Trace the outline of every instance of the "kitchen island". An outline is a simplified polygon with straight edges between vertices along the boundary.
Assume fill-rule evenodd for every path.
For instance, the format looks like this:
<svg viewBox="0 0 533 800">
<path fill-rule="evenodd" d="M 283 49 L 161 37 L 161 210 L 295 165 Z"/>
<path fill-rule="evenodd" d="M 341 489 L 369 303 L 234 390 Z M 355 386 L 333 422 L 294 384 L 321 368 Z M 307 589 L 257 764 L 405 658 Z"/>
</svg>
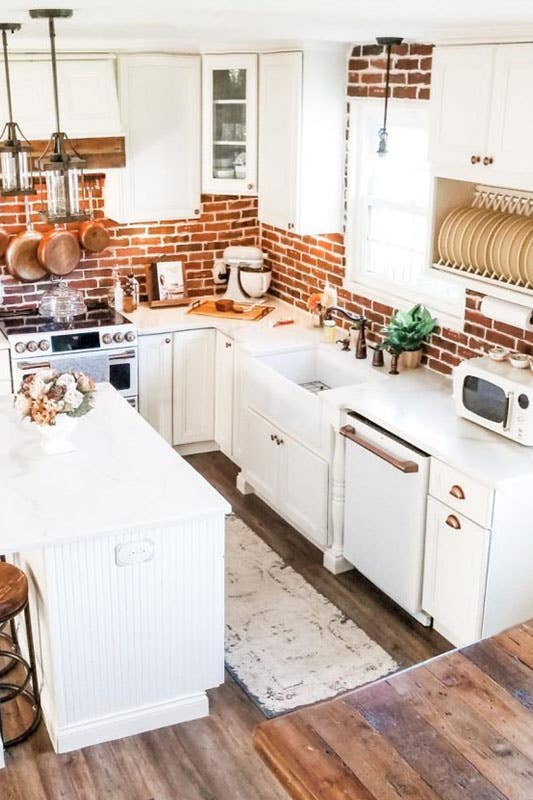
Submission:
<svg viewBox="0 0 533 800">
<path fill-rule="evenodd" d="M 30 579 L 30 600 L 42 695 L 43 715 L 55 751 L 66 751 L 203 716 L 209 712 L 206 691 L 224 680 L 224 519 L 230 508 L 224 499 L 156 434 L 110 385 L 98 385 L 95 409 L 82 419 L 73 437 L 76 450 L 62 455 L 46 455 L 39 449 L 38 434 L 31 425 L 21 425 L 15 420 L 11 398 L 0 398 L 0 551 L 24 570 Z"/>
</svg>

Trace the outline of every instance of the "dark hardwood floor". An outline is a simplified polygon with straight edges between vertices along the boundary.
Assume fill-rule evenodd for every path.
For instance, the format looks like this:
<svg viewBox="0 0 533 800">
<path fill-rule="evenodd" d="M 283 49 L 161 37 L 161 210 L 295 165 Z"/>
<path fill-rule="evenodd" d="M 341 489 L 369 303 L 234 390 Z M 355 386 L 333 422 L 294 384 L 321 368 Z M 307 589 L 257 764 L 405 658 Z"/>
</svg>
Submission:
<svg viewBox="0 0 533 800">
<path fill-rule="evenodd" d="M 6 769 L 0 772 L 0 800 L 284 800 L 288 797 L 252 748 L 252 730 L 264 719 L 261 713 L 234 682 L 227 676 L 224 685 L 210 692 L 211 715 L 207 718 L 62 755 L 54 753 L 43 725 L 29 741 L 7 752 Z M 255 496 L 242 496 L 235 488 L 237 468 L 219 452 L 189 457 L 189 462 L 226 496 L 239 516 L 295 569 L 350 617 L 393 656 L 401 666 L 409 666 L 451 648 L 441 636 L 413 622 L 355 571 L 336 577 L 323 569 L 321 553 L 297 533 Z"/>
</svg>

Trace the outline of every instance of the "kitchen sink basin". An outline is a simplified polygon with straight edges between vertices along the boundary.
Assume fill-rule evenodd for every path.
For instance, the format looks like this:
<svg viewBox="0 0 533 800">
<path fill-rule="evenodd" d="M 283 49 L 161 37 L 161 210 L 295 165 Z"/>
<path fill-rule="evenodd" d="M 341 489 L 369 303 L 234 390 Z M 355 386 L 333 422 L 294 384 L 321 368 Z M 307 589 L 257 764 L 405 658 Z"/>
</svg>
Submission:
<svg viewBox="0 0 533 800">
<path fill-rule="evenodd" d="M 288 352 L 284 352 L 263 356 L 259 358 L 261 362 L 305 390 L 317 394 L 323 391 L 381 379 L 383 375 L 371 367 L 367 360 L 356 360 L 352 352 L 348 353 L 333 349 L 327 345 L 317 345 L 312 347 Z"/>
</svg>

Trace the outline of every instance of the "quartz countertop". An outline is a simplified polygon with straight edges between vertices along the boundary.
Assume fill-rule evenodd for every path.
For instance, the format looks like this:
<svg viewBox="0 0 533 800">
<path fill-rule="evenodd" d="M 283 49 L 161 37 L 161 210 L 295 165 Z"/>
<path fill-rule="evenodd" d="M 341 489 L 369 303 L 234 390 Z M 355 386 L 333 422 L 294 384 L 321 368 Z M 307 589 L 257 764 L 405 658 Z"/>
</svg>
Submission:
<svg viewBox="0 0 533 800">
<path fill-rule="evenodd" d="M 11 397 L 0 398 L 0 553 L 17 552 L 105 533 L 150 528 L 208 515 L 229 513 L 231 508 L 224 498 L 161 438 L 125 400 L 109 384 L 100 384 L 97 389 L 95 408 L 81 420 L 72 437 L 77 449 L 67 454 L 48 455 L 40 450 L 37 431 L 32 423 L 22 425 L 15 418 Z"/>
<path fill-rule="evenodd" d="M 451 380 L 423 368 L 388 377 L 378 383 L 369 383 L 332 390 L 322 395 L 323 400 L 333 409 L 343 408 L 352 410 L 422 450 L 490 486 L 494 486 L 529 475 L 533 477 L 533 448 L 521 445 L 470 421 L 457 417 L 454 405 Z"/>
<path fill-rule="evenodd" d="M 491 486 L 533 474 L 533 449 L 516 443 L 456 415 L 452 395 L 451 379 L 423 369 L 402 372 L 396 376 L 388 375 L 386 367 L 379 369 L 383 380 L 372 382 L 373 369 L 369 368 L 369 381 L 321 393 L 320 398 L 334 417 L 340 409 L 352 410 L 433 456 Z M 208 327 L 213 327 L 233 338 L 251 356 L 309 347 L 322 341 L 322 330 L 311 327 L 309 314 L 275 298 L 267 297 L 266 302 L 274 307 L 274 311 L 259 322 L 220 319 L 187 314 L 187 308 L 151 309 L 143 304 L 135 313 L 127 315 L 136 326 L 140 335 Z M 294 325 L 273 328 L 271 324 L 280 318 L 294 318 Z M 337 355 L 349 360 L 355 357 L 351 351 Z"/>
<path fill-rule="evenodd" d="M 264 305 L 273 306 L 274 310 L 261 320 L 253 321 L 189 314 L 187 306 L 151 309 L 147 304 L 141 304 L 136 311 L 124 315 L 136 326 L 139 336 L 205 328 L 214 328 L 227 335 L 246 348 L 248 352 L 261 353 L 308 346 L 321 340 L 322 330 L 312 327 L 309 314 L 280 300 L 269 296 L 264 299 Z M 273 323 L 279 320 L 293 318 L 295 324 L 273 327 Z"/>
</svg>

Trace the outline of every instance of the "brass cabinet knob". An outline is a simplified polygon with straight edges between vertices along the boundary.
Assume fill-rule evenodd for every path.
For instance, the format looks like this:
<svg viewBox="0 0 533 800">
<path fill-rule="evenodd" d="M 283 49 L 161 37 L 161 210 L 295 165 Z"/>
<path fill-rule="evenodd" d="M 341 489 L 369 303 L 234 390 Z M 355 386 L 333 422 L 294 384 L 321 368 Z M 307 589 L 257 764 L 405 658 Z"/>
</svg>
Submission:
<svg viewBox="0 0 533 800">
<path fill-rule="evenodd" d="M 483 163 L 485 166 L 490 165 L 492 165 L 494 161 L 494 159 L 493 157 L 485 156 L 483 159 Z"/>
<path fill-rule="evenodd" d="M 479 155 L 475 155 L 473 154 L 470 159 L 470 160 L 473 165 L 478 163 L 481 161 L 481 157 Z"/>
</svg>

